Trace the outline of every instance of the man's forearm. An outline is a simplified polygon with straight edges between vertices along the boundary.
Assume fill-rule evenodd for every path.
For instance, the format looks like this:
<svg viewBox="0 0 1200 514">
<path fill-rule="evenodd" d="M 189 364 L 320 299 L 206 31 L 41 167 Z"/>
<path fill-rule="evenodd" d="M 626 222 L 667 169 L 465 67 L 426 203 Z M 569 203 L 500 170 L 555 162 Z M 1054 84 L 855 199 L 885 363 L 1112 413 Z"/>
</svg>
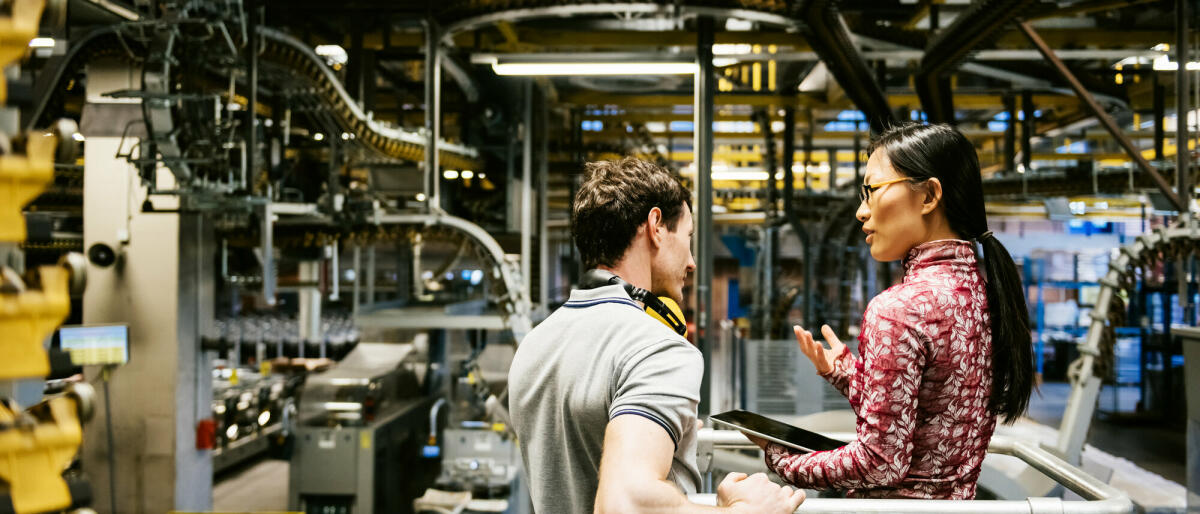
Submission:
<svg viewBox="0 0 1200 514">
<path fill-rule="evenodd" d="M 735 508 L 709 506 L 692 503 L 673 483 L 662 480 L 651 480 L 638 483 L 627 483 L 618 490 L 601 491 L 597 498 L 595 512 L 605 514 L 634 512 L 656 514 L 682 514 L 723 513 L 736 512 Z"/>
</svg>

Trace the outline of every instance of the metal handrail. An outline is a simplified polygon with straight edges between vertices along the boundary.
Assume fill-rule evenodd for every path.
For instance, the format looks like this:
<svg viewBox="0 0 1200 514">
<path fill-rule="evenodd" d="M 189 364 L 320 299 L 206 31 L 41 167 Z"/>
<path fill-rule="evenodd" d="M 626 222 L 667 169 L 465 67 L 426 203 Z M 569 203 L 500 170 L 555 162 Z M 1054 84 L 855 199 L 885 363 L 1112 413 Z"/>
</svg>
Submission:
<svg viewBox="0 0 1200 514">
<path fill-rule="evenodd" d="M 941 500 L 812 498 L 805 501 L 796 512 L 847 513 L 919 513 L 1008 514 L 1025 513 L 1032 514 L 1051 513 L 1074 514 L 1125 514 L 1134 512 L 1134 505 L 1127 495 L 1034 444 L 1002 436 L 992 436 L 988 453 L 1008 455 L 1018 458 L 1087 501 L 1065 501 L 1060 498 L 1032 497 L 1023 500 Z M 742 433 L 730 430 L 700 429 L 698 436 L 698 460 L 702 472 L 710 470 L 714 450 L 757 449 Z M 695 494 L 688 497 L 696 504 L 716 505 L 716 494 Z M 824 434 L 838 440 L 851 440 L 855 435 L 849 433 Z"/>
</svg>

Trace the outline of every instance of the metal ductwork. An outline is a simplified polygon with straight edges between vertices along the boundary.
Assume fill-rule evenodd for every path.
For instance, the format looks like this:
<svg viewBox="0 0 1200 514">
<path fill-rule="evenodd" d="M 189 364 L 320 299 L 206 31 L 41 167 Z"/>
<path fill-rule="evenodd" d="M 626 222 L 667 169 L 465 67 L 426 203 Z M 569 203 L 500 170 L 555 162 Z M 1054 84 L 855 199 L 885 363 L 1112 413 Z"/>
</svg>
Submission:
<svg viewBox="0 0 1200 514">
<path fill-rule="evenodd" d="M 926 48 L 925 53 L 914 79 L 915 90 L 930 123 L 954 123 L 954 107 L 949 72 L 955 68 L 976 48 L 999 35 L 1004 25 L 1021 14 L 1023 10 L 1034 4 L 1034 0 L 979 0 L 974 2 L 945 29 L 936 35 Z"/>
<path fill-rule="evenodd" d="M 884 93 L 861 54 L 850 39 L 850 32 L 832 0 L 808 0 L 799 2 L 795 12 L 804 22 L 806 35 L 811 46 L 855 105 L 863 112 L 873 132 L 878 133 L 886 126 L 895 122 L 895 118 Z"/>
</svg>

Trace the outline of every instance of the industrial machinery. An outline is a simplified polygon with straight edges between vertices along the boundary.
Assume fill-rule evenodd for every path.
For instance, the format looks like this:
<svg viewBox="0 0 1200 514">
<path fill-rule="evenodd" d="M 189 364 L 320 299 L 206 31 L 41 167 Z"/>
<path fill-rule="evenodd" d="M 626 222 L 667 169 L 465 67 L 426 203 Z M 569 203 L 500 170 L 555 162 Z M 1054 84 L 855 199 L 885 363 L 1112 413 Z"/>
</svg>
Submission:
<svg viewBox="0 0 1200 514">
<path fill-rule="evenodd" d="M 47 390 L 45 379 L 72 369 L 68 354 L 48 350 L 45 344 L 71 311 L 71 296 L 81 294 L 87 279 L 78 253 L 62 258 L 57 265 L 43 265 L 27 272 L 21 248 L 28 234 L 22 209 L 52 183 L 56 159 L 72 159 L 71 143 L 58 144 L 75 136 L 72 123 L 64 123 L 55 131 L 32 130 L 15 134 L 7 123 L 0 131 L 3 150 L 0 160 L 0 512 L 30 513 L 65 510 L 87 506 L 92 499 L 89 481 L 73 467 L 82 441 L 82 425 L 94 412 L 94 392 L 89 384 L 72 381 Z M 22 0 L 9 3 L 0 19 L 0 68 L 5 68 L 26 55 L 28 43 L 37 35 L 44 8 L 43 0 Z M 6 73 L 5 81 L 0 81 L 0 101 L 7 116 L 13 113 L 6 83 L 20 73 Z"/>
<path fill-rule="evenodd" d="M 437 462 L 422 457 L 421 449 L 429 435 L 429 412 L 434 400 L 424 390 L 426 371 L 414 342 L 409 344 L 361 343 L 342 361 L 328 370 L 310 375 L 299 394 L 299 408 L 289 482 L 289 509 L 310 512 L 346 514 L 412 512 L 412 502 L 437 475 Z"/>
<path fill-rule="evenodd" d="M 516 496 L 522 491 L 514 486 L 521 468 L 521 459 L 519 450 L 514 439 L 486 424 L 463 423 L 463 428 L 445 430 L 441 437 L 443 448 L 441 473 L 437 481 L 437 489 L 470 492 L 472 499 L 499 499 L 518 505 L 523 499 Z"/>
<path fill-rule="evenodd" d="M 215 426 L 215 438 L 213 456 L 213 468 L 216 473 L 269 450 L 276 449 L 275 454 L 285 453 L 286 445 L 290 442 L 296 409 L 295 394 L 297 387 L 303 383 L 303 376 L 280 373 L 263 374 L 241 369 L 235 376 L 233 367 L 213 369 L 213 390 L 212 413 Z"/>
</svg>

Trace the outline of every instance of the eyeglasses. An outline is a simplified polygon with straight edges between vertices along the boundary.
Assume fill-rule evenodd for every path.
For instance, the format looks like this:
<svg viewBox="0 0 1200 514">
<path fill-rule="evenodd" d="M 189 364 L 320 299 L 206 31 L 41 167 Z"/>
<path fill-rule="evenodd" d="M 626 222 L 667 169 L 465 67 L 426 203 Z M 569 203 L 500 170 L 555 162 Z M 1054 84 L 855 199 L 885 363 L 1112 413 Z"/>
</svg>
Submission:
<svg viewBox="0 0 1200 514">
<path fill-rule="evenodd" d="M 916 181 L 917 179 L 910 177 L 904 177 L 870 184 L 862 184 L 860 192 L 860 201 L 863 202 L 870 200 L 872 193 L 888 185 L 901 182 L 910 181 Z"/>
</svg>

